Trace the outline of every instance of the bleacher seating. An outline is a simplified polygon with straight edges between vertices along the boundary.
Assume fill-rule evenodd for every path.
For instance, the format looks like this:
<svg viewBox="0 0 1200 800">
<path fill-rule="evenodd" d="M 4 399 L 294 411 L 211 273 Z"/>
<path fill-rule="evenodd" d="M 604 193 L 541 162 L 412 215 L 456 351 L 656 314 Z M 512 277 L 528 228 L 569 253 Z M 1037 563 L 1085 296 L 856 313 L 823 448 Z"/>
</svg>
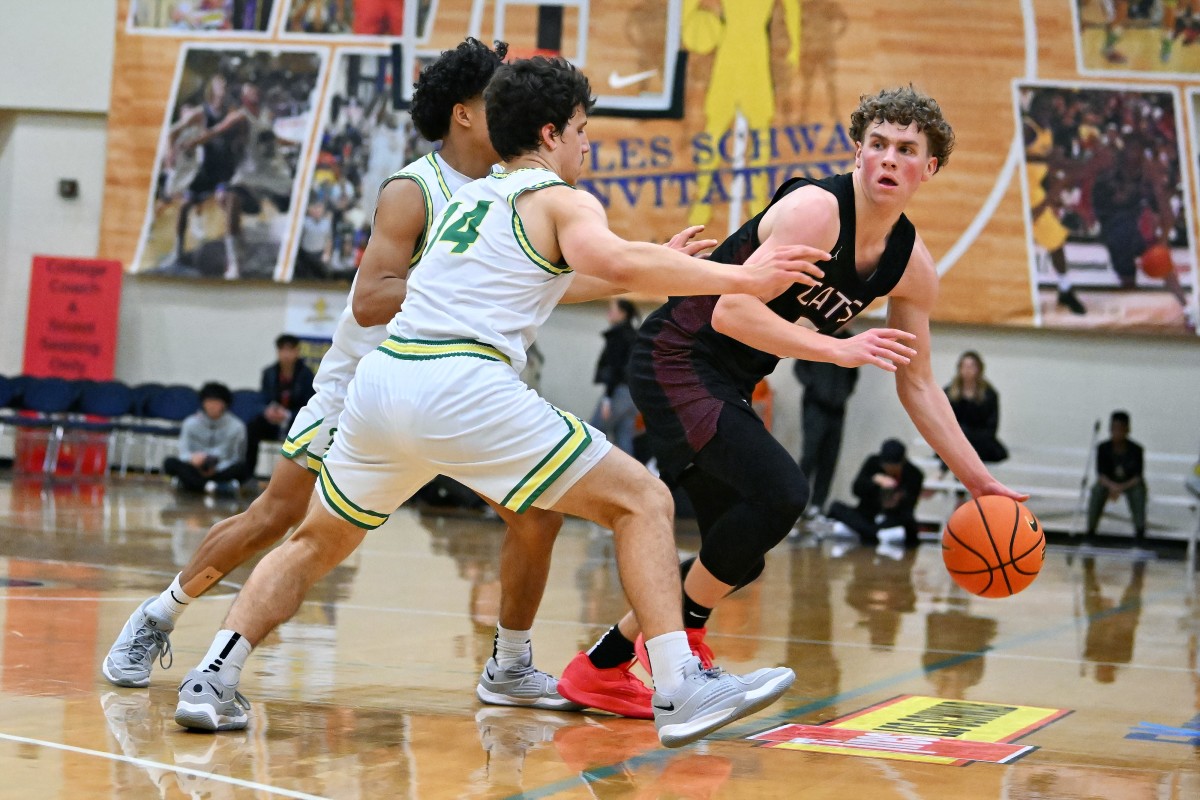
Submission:
<svg viewBox="0 0 1200 800">
<path fill-rule="evenodd" d="M 1010 448 L 1010 458 L 1004 462 L 989 465 L 992 474 L 1010 488 L 1030 495 L 1029 506 L 1049 530 L 1081 536 L 1086 525 L 1086 494 L 1096 477 L 1091 453 L 1087 448 L 1017 445 Z M 1200 498 L 1186 490 L 1185 480 L 1195 462 L 1195 453 L 1162 453 L 1146 448 L 1145 476 L 1148 488 L 1147 538 L 1186 540 L 1193 551 L 1200 532 Z M 941 528 L 950 513 L 968 496 L 962 486 L 941 464 L 924 441 L 917 438 L 910 449 L 910 459 L 925 472 L 926 496 L 918 506 L 918 518 Z M 1133 536 L 1133 529 L 1125 500 L 1107 503 L 1100 525 L 1100 533 Z"/>
</svg>

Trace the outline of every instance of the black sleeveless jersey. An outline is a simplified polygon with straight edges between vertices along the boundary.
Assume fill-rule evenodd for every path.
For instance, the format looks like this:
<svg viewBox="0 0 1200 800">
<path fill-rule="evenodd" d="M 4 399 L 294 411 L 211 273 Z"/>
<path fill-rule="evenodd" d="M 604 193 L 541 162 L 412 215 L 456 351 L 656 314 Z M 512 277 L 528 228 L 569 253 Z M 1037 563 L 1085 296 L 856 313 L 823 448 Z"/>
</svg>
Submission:
<svg viewBox="0 0 1200 800">
<path fill-rule="evenodd" d="M 777 367 L 779 357 L 754 348 L 714 330 L 711 317 L 719 296 L 672 297 L 643 323 L 631 357 L 629 373 L 631 393 L 642 414 L 664 478 L 672 483 L 700 449 L 715 435 L 718 418 L 725 403 L 734 403 L 750 412 L 753 388 Z M 896 286 L 908 263 L 915 240 L 915 228 L 903 214 L 893 228 L 876 269 L 867 279 L 860 278 L 855 267 L 855 206 L 852 173 L 815 180 L 797 177 L 780 186 L 770 205 L 802 186 L 815 185 L 833 194 L 839 202 L 840 233 L 830 260 L 819 264 L 826 275 L 813 287 L 796 284 L 766 304 L 773 312 L 791 323 L 806 317 L 823 333 L 832 333 Z M 728 238 L 711 255 L 709 260 L 731 264 L 743 264 L 760 245 L 759 228 L 765 209 Z"/>
<path fill-rule="evenodd" d="M 824 334 L 832 333 L 870 305 L 874 300 L 891 292 L 904 273 L 915 241 L 915 227 L 903 214 L 895 225 L 875 271 L 864 280 L 855 269 L 855 207 L 852 174 L 848 173 L 817 180 L 797 177 L 779 187 L 768 208 L 801 186 L 816 185 L 835 195 L 839 204 L 840 230 L 830 261 L 819 263 L 826 276 L 813 288 L 797 284 L 766 304 L 774 313 L 791 323 L 806 317 Z M 714 296 L 674 297 L 648 318 L 638 337 L 647 345 L 672 326 L 677 331 L 677 346 L 691 345 L 694 354 L 705 358 L 749 398 L 755 385 L 774 370 L 780 359 L 718 332 L 711 326 L 712 312 L 718 298 Z M 711 261 L 742 265 L 761 244 L 758 233 L 766 208 L 729 237 L 709 256 Z"/>
</svg>

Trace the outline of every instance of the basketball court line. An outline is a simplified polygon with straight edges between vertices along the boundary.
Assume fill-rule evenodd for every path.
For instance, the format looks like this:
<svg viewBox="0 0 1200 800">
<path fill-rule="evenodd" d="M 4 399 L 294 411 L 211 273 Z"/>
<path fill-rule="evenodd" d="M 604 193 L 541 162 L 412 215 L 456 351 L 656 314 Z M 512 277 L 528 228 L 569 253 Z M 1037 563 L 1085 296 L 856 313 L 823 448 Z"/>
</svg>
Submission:
<svg viewBox="0 0 1200 800">
<path fill-rule="evenodd" d="M 100 751 L 0 732 L 0 739 L 21 744 L 26 744 L 125 763 L 148 769 L 157 769 L 216 781 L 238 787 L 301 800 L 328 800 L 328 798 L 273 786 L 161 762 Z"/>
<path fill-rule="evenodd" d="M 927 667 L 922 667 L 885 677 L 859 687 L 823 697 L 767 717 L 727 727 L 707 737 L 707 741 L 722 741 L 739 740 L 759 730 L 767 730 L 793 721 L 798 717 L 845 701 L 857 699 L 876 692 L 891 690 L 899 684 L 920 678 L 928 673 L 962 664 L 1002 649 L 1008 649 L 1059 635 L 1074 628 L 1078 622 L 1073 619 L 1069 622 L 1053 625 L 977 651 L 965 652 L 936 662 Z M 658 749 L 615 764 L 591 769 L 575 778 L 561 781 L 536 789 L 528 789 L 505 800 L 533 800 L 550 797 L 577 787 L 580 782 L 591 783 L 603 780 L 621 772 L 623 767 L 631 770 L 669 758 L 679 751 Z M 1095 621 L 1176 597 L 1177 593 L 1163 591 L 1139 600 L 1132 601 L 1086 616 L 1085 621 Z"/>
</svg>

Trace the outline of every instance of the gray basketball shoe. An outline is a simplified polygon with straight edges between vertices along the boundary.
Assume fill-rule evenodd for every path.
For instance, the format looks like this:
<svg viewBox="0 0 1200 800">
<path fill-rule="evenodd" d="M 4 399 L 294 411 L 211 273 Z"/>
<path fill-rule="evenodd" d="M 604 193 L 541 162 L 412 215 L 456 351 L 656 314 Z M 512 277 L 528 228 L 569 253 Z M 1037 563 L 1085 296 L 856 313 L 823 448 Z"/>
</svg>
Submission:
<svg viewBox="0 0 1200 800">
<path fill-rule="evenodd" d="M 761 710 L 779 698 L 795 681 L 795 674 L 791 669 L 781 667 L 761 669 L 744 676 L 724 672 L 719 668 L 701 669 L 697 658 L 680 688 L 669 694 L 655 691 L 652 701 L 659 740 L 665 747 L 679 747 L 702 738 L 720 727 Z"/>
<path fill-rule="evenodd" d="M 536 708 L 549 710 L 568 711 L 579 711 L 582 706 L 563 697 L 558 693 L 556 677 L 532 667 L 532 663 L 521 663 L 501 669 L 494 658 L 488 658 L 476 689 L 478 699 L 486 704 Z"/>
<path fill-rule="evenodd" d="M 239 730 L 247 727 L 248 721 L 247 711 L 250 707 L 249 701 L 234 688 L 227 687 L 220 679 L 217 673 L 193 669 L 180 685 L 178 702 L 174 718 L 179 725 L 190 730 L 209 731 Z"/>
<path fill-rule="evenodd" d="M 148 686 L 153 665 L 156 659 L 164 669 L 170 668 L 173 658 L 168 634 L 173 631 L 174 623 L 147 615 L 146 608 L 157 598 L 151 597 L 142 603 L 129 618 L 110 650 L 102 666 L 102 672 L 106 679 L 117 686 L 138 688 Z"/>
</svg>

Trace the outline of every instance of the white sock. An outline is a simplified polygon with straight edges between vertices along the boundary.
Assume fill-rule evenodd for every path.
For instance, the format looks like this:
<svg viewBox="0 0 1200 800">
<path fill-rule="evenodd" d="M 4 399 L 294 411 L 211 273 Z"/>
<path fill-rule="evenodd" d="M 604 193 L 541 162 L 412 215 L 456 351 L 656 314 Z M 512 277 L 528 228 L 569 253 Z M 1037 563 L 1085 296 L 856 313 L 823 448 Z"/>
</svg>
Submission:
<svg viewBox="0 0 1200 800">
<path fill-rule="evenodd" d="M 668 694 L 674 691 L 682 684 L 684 676 L 696 659 L 690 648 L 685 632 L 681 630 L 661 635 L 645 641 L 652 669 L 654 686 L 657 691 Z"/>
<path fill-rule="evenodd" d="M 216 673 L 222 682 L 229 688 L 236 687 L 240 681 L 240 674 L 252 649 L 249 641 L 235 631 L 224 629 L 219 631 L 212 644 L 199 666 L 203 671 Z"/>
<path fill-rule="evenodd" d="M 1058 286 L 1060 291 L 1065 293 L 1071 291 L 1073 287 L 1071 280 L 1067 275 L 1058 275 Z"/>
<path fill-rule="evenodd" d="M 166 590 L 147 607 L 147 612 L 159 619 L 167 620 L 173 623 L 182 615 L 189 603 L 197 599 L 188 595 L 183 591 L 180 581 L 180 575 L 176 575 L 170 587 Z"/>
<path fill-rule="evenodd" d="M 498 666 L 503 669 L 517 664 L 531 663 L 531 630 L 518 631 L 506 629 L 498 624 L 494 644 L 495 651 L 494 656 Z"/>
</svg>

